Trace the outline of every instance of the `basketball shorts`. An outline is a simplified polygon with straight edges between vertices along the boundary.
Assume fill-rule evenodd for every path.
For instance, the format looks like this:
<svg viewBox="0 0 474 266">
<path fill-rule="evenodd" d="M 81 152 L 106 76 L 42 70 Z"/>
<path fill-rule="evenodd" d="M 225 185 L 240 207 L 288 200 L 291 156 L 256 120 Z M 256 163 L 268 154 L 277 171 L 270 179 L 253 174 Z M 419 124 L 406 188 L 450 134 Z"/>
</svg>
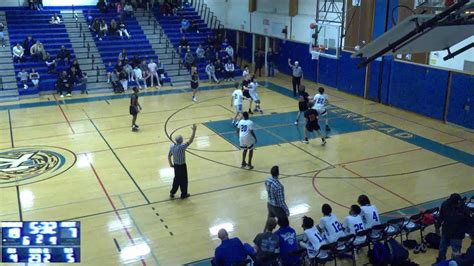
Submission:
<svg viewBox="0 0 474 266">
<path fill-rule="evenodd" d="M 318 123 L 316 122 L 311 122 L 306 124 L 306 129 L 310 132 L 316 131 L 320 130 L 320 127 Z"/>
<path fill-rule="evenodd" d="M 255 145 L 255 138 L 254 140 L 253 136 L 249 135 L 250 136 L 240 137 L 240 148 L 248 150 L 253 150 Z"/>
<path fill-rule="evenodd" d="M 243 90 L 243 96 L 246 98 L 251 98 L 250 94 L 248 90 Z"/>
<path fill-rule="evenodd" d="M 243 107 L 242 104 L 237 104 L 239 105 L 234 105 L 236 113 L 237 112 L 238 113 L 242 113 L 243 109 L 242 111 Z"/>
<path fill-rule="evenodd" d="M 257 101 L 259 101 L 259 97 L 257 93 L 255 92 L 251 92 L 250 94 L 249 92 L 251 99 L 252 97 L 252 100 L 256 102 Z"/>
<path fill-rule="evenodd" d="M 319 109 L 315 109 L 318 113 L 319 116 L 326 116 L 327 114 L 327 110 L 325 108 L 321 108 Z"/>
<path fill-rule="evenodd" d="M 133 116 L 138 114 L 138 108 L 134 106 L 130 106 L 129 108 L 129 112 L 131 116 L 132 115 Z"/>
<path fill-rule="evenodd" d="M 299 102 L 298 107 L 299 107 L 299 111 L 302 112 L 304 112 L 308 110 L 308 104 L 305 102 Z"/>
</svg>

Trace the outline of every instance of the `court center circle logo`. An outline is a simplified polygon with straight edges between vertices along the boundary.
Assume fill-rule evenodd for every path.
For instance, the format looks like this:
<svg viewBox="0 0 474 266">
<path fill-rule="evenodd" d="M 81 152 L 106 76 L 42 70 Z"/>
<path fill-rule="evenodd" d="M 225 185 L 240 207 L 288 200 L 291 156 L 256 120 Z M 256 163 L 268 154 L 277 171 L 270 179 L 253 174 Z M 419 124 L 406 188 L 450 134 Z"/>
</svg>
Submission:
<svg viewBox="0 0 474 266">
<path fill-rule="evenodd" d="M 23 147 L 6 150 L 0 150 L 0 188 L 5 187 L 12 187 L 12 186 L 29 184 L 45 180 L 63 173 L 71 168 L 76 162 L 76 156 L 72 151 L 58 147 L 42 146 L 37 147 L 33 146 L 29 147 Z"/>
</svg>

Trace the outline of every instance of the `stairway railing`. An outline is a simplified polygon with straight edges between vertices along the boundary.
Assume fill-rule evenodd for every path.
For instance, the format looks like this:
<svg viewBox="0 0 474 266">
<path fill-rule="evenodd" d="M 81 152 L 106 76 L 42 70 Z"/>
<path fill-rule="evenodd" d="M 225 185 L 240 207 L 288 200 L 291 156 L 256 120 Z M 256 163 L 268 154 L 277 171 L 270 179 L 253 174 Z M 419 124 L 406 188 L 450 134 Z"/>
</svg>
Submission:
<svg viewBox="0 0 474 266">
<path fill-rule="evenodd" d="M 214 13 L 210 9 L 204 2 L 204 0 L 190 0 L 191 4 L 191 6 L 195 8 L 196 12 L 201 16 L 210 29 L 214 31 L 216 35 L 220 35 L 223 36 L 225 29 L 225 27 Z"/>
</svg>

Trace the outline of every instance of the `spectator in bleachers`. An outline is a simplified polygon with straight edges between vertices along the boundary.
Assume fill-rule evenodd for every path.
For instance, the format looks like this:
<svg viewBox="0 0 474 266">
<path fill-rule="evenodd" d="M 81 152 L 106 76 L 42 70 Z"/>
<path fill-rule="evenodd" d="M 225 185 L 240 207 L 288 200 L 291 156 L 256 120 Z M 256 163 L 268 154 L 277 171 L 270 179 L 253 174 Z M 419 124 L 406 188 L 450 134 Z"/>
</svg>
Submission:
<svg viewBox="0 0 474 266">
<path fill-rule="evenodd" d="M 30 49 L 30 53 L 33 59 L 43 60 L 43 62 L 46 58 L 46 52 L 43 45 L 40 41 L 37 41 Z"/>
<path fill-rule="evenodd" d="M 229 39 L 225 38 L 220 45 L 220 49 L 223 50 L 229 46 L 228 40 Z"/>
<path fill-rule="evenodd" d="M 248 76 L 249 74 L 250 76 L 250 73 L 248 65 L 245 65 L 242 72 L 242 77 L 244 77 L 244 78 Z"/>
<path fill-rule="evenodd" d="M 116 36 L 119 29 L 118 30 L 118 25 L 115 19 L 112 19 L 110 23 L 109 31 L 109 35 L 112 36 Z"/>
<path fill-rule="evenodd" d="M 4 22 L 0 22 L 0 42 L 2 47 L 5 47 L 5 42 L 4 33 L 5 25 L 2 23 Z"/>
<path fill-rule="evenodd" d="M 187 50 L 190 49 L 189 42 L 184 35 L 183 35 L 179 43 L 178 50 L 178 51 L 181 56 L 182 50 L 183 49 Z"/>
<path fill-rule="evenodd" d="M 256 255 L 255 254 L 256 260 L 256 264 L 260 265 L 271 266 L 278 265 L 279 248 L 280 250 L 279 236 L 272 231 L 275 229 L 277 223 L 275 218 L 268 218 L 264 231 L 264 232 L 257 235 L 254 240 Z"/>
<path fill-rule="evenodd" d="M 81 94 L 85 94 L 84 93 L 88 94 L 87 85 L 88 81 L 88 77 L 86 72 L 83 72 L 83 74 L 81 78 L 80 79 L 80 84 Z"/>
<path fill-rule="evenodd" d="M 123 10 L 124 12 L 124 7 L 122 3 L 121 2 L 120 0 L 119 2 L 116 2 L 115 4 L 116 12 L 120 18 L 121 16 L 122 18 Z"/>
<path fill-rule="evenodd" d="M 137 66 L 133 69 L 133 70 L 135 82 L 136 82 L 139 89 L 143 88 L 142 87 L 140 83 L 143 82 L 145 89 L 147 89 L 147 85 L 145 80 L 144 79 L 142 70 Z"/>
<path fill-rule="evenodd" d="M 123 66 L 122 61 L 119 61 L 119 59 L 114 67 L 114 70 L 115 68 L 118 72 L 122 72 L 123 70 Z"/>
<path fill-rule="evenodd" d="M 227 231 L 224 229 L 220 229 L 218 232 L 218 237 L 221 241 L 221 243 L 215 250 L 215 256 L 212 261 L 212 265 L 219 266 L 226 266 L 241 265 L 245 261 L 247 257 L 247 253 L 244 247 L 244 245 L 239 238 L 235 237 L 236 238 L 229 238 Z"/>
<path fill-rule="evenodd" d="M 299 256 L 292 256 L 291 254 L 296 252 L 298 250 L 298 246 L 296 232 L 289 224 L 289 221 L 287 217 L 282 217 L 278 219 L 279 229 L 274 233 L 279 236 L 280 250 L 280 255 L 282 262 L 284 266 L 296 266 L 301 265 L 301 261 Z"/>
<path fill-rule="evenodd" d="M 114 91 L 118 88 L 122 87 L 119 77 L 119 72 L 115 69 L 113 69 L 111 74 L 110 77 L 110 84 L 111 82 L 113 89 L 114 87 Z"/>
<path fill-rule="evenodd" d="M 207 36 L 204 42 L 204 46 L 208 47 L 213 45 L 214 42 L 212 37 L 210 36 L 212 35 L 207 35 Z"/>
<path fill-rule="evenodd" d="M 107 77 L 107 83 L 110 83 L 111 82 L 112 74 L 115 68 L 114 67 L 112 64 L 113 63 L 109 61 L 106 67 Z"/>
<path fill-rule="evenodd" d="M 214 81 L 215 83 L 219 83 L 219 81 L 216 76 L 215 71 L 215 67 L 211 61 L 208 61 L 208 63 L 205 68 L 205 71 L 208 76 L 210 82 Z"/>
<path fill-rule="evenodd" d="M 348 235 L 352 234 L 355 235 L 359 232 L 365 230 L 364 224 L 362 220 L 361 213 L 361 208 L 357 205 L 351 205 L 349 213 L 349 215 L 345 217 L 343 226 L 346 234 Z M 366 241 L 366 236 L 359 236 L 354 240 L 354 244 L 358 244 L 362 243 Z"/>
<path fill-rule="evenodd" d="M 47 51 L 46 56 L 45 63 L 48 69 L 48 73 L 53 74 L 57 73 L 56 72 L 56 61 L 55 59 L 51 57 L 51 56 Z"/>
<path fill-rule="evenodd" d="M 64 45 L 62 45 L 59 52 L 58 53 L 56 57 L 58 60 L 58 61 L 60 60 L 64 62 L 65 65 L 67 59 L 67 64 L 71 63 L 70 62 L 71 55 L 70 51 L 66 49 Z"/>
<path fill-rule="evenodd" d="M 59 24 L 61 23 L 61 19 L 60 18 L 56 13 L 53 13 L 53 17 L 52 15 L 50 22 L 48 23 L 55 25 Z"/>
<path fill-rule="evenodd" d="M 228 60 L 224 67 L 225 69 L 225 81 L 234 81 L 235 70 L 235 66 L 233 62 L 230 60 Z"/>
<path fill-rule="evenodd" d="M 133 81 L 133 69 L 128 60 L 125 60 L 125 61 L 123 69 L 126 73 L 128 77 L 128 80 L 129 82 Z"/>
<path fill-rule="evenodd" d="M 180 30 L 181 34 L 183 34 L 187 32 L 188 32 L 189 28 L 190 28 L 190 24 L 189 20 L 188 20 L 184 17 L 181 21 L 181 25 Z"/>
<path fill-rule="evenodd" d="M 124 72 L 126 71 L 120 71 L 119 73 L 118 71 L 118 76 L 121 84 L 125 92 L 126 91 L 128 90 L 128 78 L 126 73 Z"/>
<path fill-rule="evenodd" d="M 122 39 L 124 34 L 129 40 L 131 37 L 131 36 L 128 31 L 126 27 L 126 25 L 122 19 L 119 23 L 118 28 L 118 32 L 120 37 L 121 37 Z"/>
<path fill-rule="evenodd" d="M 234 50 L 232 46 L 230 45 L 228 45 L 225 49 L 225 51 L 230 59 L 231 60 L 233 61 L 234 59 Z"/>
<path fill-rule="evenodd" d="M 71 67 L 74 67 L 77 71 L 80 77 L 81 75 L 82 77 L 82 71 L 77 59 L 74 59 L 71 65 Z"/>
<path fill-rule="evenodd" d="M 23 85 L 24 90 L 25 89 L 28 89 L 28 85 L 29 73 L 23 68 L 17 75 L 17 77 Z"/>
<path fill-rule="evenodd" d="M 164 66 L 160 59 L 158 57 L 157 62 L 157 69 L 158 73 L 160 76 L 160 83 L 163 84 L 162 80 L 164 77 L 165 69 L 164 71 Z"/>
<path fill-rule="evenodd" d="M 189 71 L 191 70 L 191 66 L 194 64 L 195 60 L 193 54 L 189 48 L 186 53 L 184 58 L 184 62 L 185 66 L 188 70 Z"/>
<path fill-rule="evenodd" d="M 30 73 L 29 75 L 29 79 L 30 79 L 35 88 L 38 88 L 39 84 L 40 76 L 38 72 L 33 68 Z"/>
<path fill-rule="evenodd" d="M 199 28 L 198 24 L 196 20 L 193 20 L 191 23 L 190 27 L 189 28 L 189 32 L 192 32 L 199 33 Z"/>
<path fill-rule="evenodd" d="M 98 10 L 99 10 L 103 13 L 107 13 L 107 2 L 106 4 L 105 0 L 99 0 L 96 6 Z"/>
<path fill-rule="evenodd" d="M 143 60 L 142 60 L 139 66 L 142 71 L 143 76 L 146 84 L 151 84 L 148 82 L 151 77 L 150 71 L 148 67 L 147 61 L 145 59 Z"/>
<path fill-rule="evenodd" d="M 100 20 L 97 18 L 95 18 L 92 23 L 92 28 L 91 26 L 92 31 L 96 34 L 96 37 L 99 37 L 100 31 Z"/>
<path fill-rule="evenodd" d="M 82 76 L 79 72 L 75 67 L 71 66 L 68 71 L 68 75 L 70 78 L 73 84 L 77 83 L 77 82 Z"/>
<path fill-rule="evenodd" d="M 18 43 L 13 47 L 12 51 L 13 57 L 13 61 L 16 62 L 24 62 L 25 58 L 24 57 L 25 49 Z"/>
<path fill-rule="evenodd" d="M 265 59 L 264 54 L 261 50 L 257 50 L 257 51 L 255 54 L 255 68 L 254 72 L 256 75 L 258 71 L 260 77 L 262 77 L 262 69 L 264 66 Z"/>
<path fill-rule="evenodd" d="M 38 11 L 43 9 L 43 4 L 42 0 L 30 0 L 28 1 L 30 9 L 37 10 L 38 10 Z"/>
<path fill-rule="evenodd" d="M 29 35 L 24 41 L 22 46 L 24 49 L 25 56 L 27 56 L 31 55 L 30 51 L 31 47 L 37 42 L 33 39 L 33 37 Z"/>
<path fill-rule="evenodd" d="M 304 231 L 303 235 L 303 239 L 300 243 L 300 246 L 306 249 L 308 257 L 310 260 L 316 257 L 321 258 L 325 258 L 329 255 L 327 253 L 319 250 L 322 245 L 326 244 L 326 240 L 324 236 L 320 234 L 320 233 L 314 225 L 314 222 L 312 218 L 305 216 L 304 215 L 303 220 L 302 227 Z"/>
<path fill-rule="evenodd" d="M 133 58 L 132 59 L 132 67 L 134 67 L 138 65 L 140 65 L 141 61 L 141 60 L 138 54 L 135 54 Z"/>
<path fill-rule="evenodd" d="M 201 60 L 205 58 L 205 51 L 202 46 L 203 45 L 199 45 L 196 50 L 196 56 L 198 60 Z"/>
<path fill-rule="evenodd" d="M 438 235 L 441 227 L 441 237 L 437 262 L 440 262 L 446 260 L 446 255 L 448 247 L 451 246 L 453 256 L 457 256 L 461 254 L 462 242 L 466 232 L 468 232 L 470 214 L 460 194 L 454 193 L 445 201 L 442 204 L 440 209 L 438 218 L 435 225 Z"/>
<path fill-rule="evenodd" d="M 170 4 L 169 5 L 168 1 L 165 1 L 164 3 L 160 5 L 160 12 L 162 16 L 170 16 L 172 13 L 172 8 Z"/>
<path fill-rule="evenodd" d="M 364 223 L 364 225 L 365 229 L 369 229 L 376 225 L 380 224 L 379 214 L 377 209 L 375 205 L 371 205 L 369 198 L 365 195 L 360 195 L 358 198 L 358 204 L 360 205 L 361 211 L 361 216 Z"/>
<path fill-rule="evenodd" d="M 150 59 L 150 62 L 148 63 L 148 67 L 150 75 L 151 87 L 155 86 L 154 85 L 154 81 L 156 78 L 157 86 L 159 89 L 161 86 L 160 81 L 160 77 L 157 70 L 157 64 L 152 60 L 154 59 Z"/>
<path fill-rule="evenodd" d="M 90 10 L 88 10 L 86 18 L 86 21 L 88 25 L 89 30 L 92 26 L 93 21 L 94 23 L 94 19 L 92 15 Z"/>
<path fill-rule="evenodd" d="M 102 41 L 102 39 L 104 36 L 105 38 L 108 31 L 108 27 L 107 24 L 103 18 L 100 22 L 99 31 L 99 40 Z"/>
<path fill-rule="evenodd" d="M 218 58 L 214 63 L 216 74 L 216 76 L 220 77 L 225 78 L 225 70 L 224 66 L 220 60 Z"/>
<path fill-rule="evenodd" d="M 337 241 L 337 239 L 345 235 L 344 234 L 344 233 L 342 225 L 338 220 L 335 214 L 332 213 L 332 209 L 330 205 L 328 204 L 323 204 L 322 208 L 322 212 L 324 216 L 320 219 L 319 229 L 323 232 L 329 244 Z"/>
<path fill-rule="evenodd" d="M 64 92 L 66 91 L 67 92 L 66 96 L 69 97 L 71 96 L 72 88 L 72 84 L 70 76 L 69 77 L 66 71 L 62 71 L 59 75 L 58 77 L 57 84 L 58 93 L 59 93 L 61 98 L 65 97 L 64 96 Z"/>
<path fill-rule="evenodd" d="M 118 60 L 124 62 L 126 60 L 128 60 L 128 56 L 125 48 L 123 48 L 121 52 L 120 52 L 118 56 Z"/>
<path fill-rule="evenodd" d="M 212 47 L 207 47 L 205 51 L 205 59 L 208 61 L 214 62 L 216 58 L 215 57 L 215 52 L 210 48 Z"/>
<path fill-rule="evenodd" d="M 124 6 L 123 11 L 123 13 L 125 17 L 132 17 L 133 15 L 134 10 L 132 4 L 128 1 L 127 1 Z"/>
<path fill-rule="evenodd" d="M 275 66 L 277 53 L 272 51 L 272 48 L 269 48 L 267 54 L 267 63 L 268 69 L 267 74 L 269 77 L 273 77 L 275 73 L 274 70 L 275 70 Z"/>
</svg>

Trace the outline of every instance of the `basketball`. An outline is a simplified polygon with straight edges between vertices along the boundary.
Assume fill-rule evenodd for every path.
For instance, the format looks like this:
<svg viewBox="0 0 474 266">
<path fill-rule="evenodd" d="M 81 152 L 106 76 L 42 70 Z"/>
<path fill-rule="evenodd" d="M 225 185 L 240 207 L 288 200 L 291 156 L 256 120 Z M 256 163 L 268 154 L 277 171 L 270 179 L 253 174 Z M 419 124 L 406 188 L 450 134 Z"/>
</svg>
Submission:
<svg viewBox="0 0 474 266">
<path fill-rule="evenodd" d="M 316 24 L 315 23 L 311 23 L 309 27 L 311 28 L 309 29 L 315 29 L 316 28 Z"/>
</svg>

